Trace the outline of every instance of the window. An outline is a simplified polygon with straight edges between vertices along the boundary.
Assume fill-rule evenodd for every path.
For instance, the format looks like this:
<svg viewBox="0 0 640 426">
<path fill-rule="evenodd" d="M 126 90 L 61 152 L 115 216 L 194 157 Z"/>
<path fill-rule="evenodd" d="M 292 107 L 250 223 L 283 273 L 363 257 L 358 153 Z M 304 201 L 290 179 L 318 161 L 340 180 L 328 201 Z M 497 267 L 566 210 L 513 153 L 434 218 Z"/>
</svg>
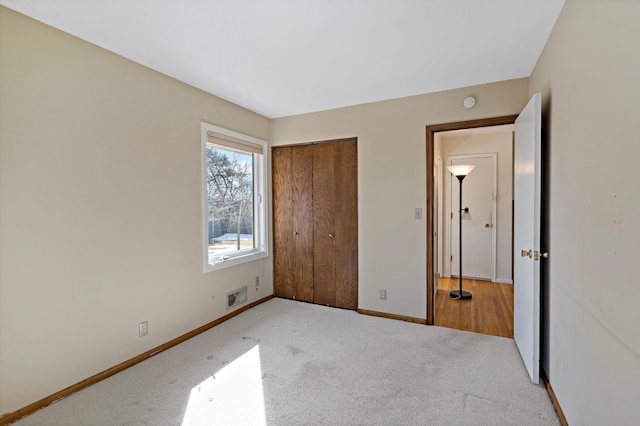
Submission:
<svg viewBox="0 0 640 426">
<path fill-rule="evenodd" d="M 202 180 L 203 202 L 203 245 L 204 271 L 206 272 L 258 259 L 267 255 L 266 234 L 266 210 L 264 198 L 266 175 L 266 142 L 202 122 Z"/>
</svg>

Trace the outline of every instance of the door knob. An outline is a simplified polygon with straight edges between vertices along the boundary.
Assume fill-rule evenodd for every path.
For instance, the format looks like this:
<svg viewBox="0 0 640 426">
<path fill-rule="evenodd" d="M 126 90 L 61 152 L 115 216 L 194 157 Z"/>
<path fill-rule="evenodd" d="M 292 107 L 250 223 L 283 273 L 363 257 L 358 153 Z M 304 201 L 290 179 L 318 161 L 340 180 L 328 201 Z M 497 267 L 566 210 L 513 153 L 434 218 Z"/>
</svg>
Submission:
<svg viewBox="0 0 640 426">
<path fill-rule="evenodd" d="M 532 258 L 533 252 L 532 254 L 532 250 L 521 250 L 521 257 L 527 257 Z"/>
<path fill-rule="evenodd" d="M 334 238 L 334 234 L 332 233 L 330 233 L 328 234 L 329 238 Z"/>
<path fill-rule="evenodd" d="M 486 227 L 484 228 L 489 228 L 492 226 L 488 223 L 487 222 L 484 226 Z"/>
<path fill-rule="evenodd" d="M 547 252 L 541 252 L 535 251 L 534 254 L 534 260 L 539 260 L 540 258 L 549 259 L 549 253 Z"/>
</svg>

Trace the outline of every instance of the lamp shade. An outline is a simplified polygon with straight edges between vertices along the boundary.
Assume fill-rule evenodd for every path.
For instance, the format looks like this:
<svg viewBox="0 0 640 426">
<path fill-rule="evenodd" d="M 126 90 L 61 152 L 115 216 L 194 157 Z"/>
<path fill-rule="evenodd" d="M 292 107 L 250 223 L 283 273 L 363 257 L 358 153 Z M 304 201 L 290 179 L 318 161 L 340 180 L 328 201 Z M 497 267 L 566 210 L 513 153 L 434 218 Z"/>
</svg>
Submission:
<svg viewBox="0 0 640 426">
<path fill-rule="evenodd" d="M 475 165 L 451 165 L 453 166 L 448 166 L 447 168 L 453 175 L 458 176 L 465 176 L 467 175 L 474 169 Z"/>
</svg>

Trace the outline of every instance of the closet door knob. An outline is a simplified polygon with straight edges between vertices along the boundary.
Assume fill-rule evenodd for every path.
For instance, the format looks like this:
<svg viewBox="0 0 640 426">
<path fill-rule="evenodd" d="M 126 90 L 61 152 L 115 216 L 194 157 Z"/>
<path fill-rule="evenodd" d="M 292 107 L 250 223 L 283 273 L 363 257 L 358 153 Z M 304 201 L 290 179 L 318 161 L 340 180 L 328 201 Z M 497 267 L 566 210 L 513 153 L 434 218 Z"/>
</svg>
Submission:
<svg viewBox="0 0 640 426">
<path fill-rule="evenodd" d="M 334 234 L 332 233 L 330 233 L 328 234 L 329 238 L 334 238 Z"/>
</svg>

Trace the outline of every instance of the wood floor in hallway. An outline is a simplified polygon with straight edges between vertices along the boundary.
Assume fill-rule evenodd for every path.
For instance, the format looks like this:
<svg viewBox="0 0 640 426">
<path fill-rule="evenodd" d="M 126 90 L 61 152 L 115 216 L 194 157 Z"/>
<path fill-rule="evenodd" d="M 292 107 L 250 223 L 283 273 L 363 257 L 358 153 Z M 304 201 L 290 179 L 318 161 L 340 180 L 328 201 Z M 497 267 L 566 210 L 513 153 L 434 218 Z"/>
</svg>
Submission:
<svg viewBox="0 0 640 426">
<path fill-rule="evenodd" d="M 459 280 L 455 278 L 439 278 L 438 287 L 435 304 L 435 325 L 462 330 L 504 337 L 513 338 L 513 285 L 477 280 L 463 279 L 463 290 L 472 293 L 472 299 L 466 300 L 458 300 L 450 298 L 449 291 L 459 289 Z"/>
</svg>

